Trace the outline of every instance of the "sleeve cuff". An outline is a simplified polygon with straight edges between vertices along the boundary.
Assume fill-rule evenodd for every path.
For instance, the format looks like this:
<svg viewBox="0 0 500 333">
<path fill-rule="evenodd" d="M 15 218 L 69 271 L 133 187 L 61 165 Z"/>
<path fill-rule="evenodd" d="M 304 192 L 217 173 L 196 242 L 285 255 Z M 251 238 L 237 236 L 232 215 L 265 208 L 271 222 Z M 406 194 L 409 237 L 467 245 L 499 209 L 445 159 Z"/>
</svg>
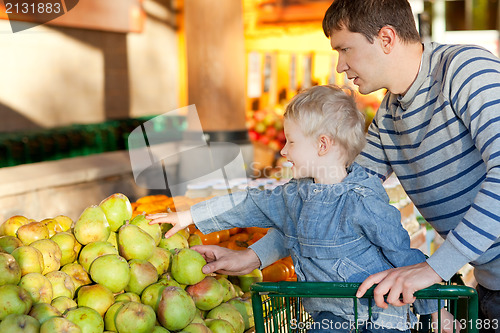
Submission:
<svg viewBox="0 0 500 333">
<path fill-rule="evenodd" d="M 280 259 L 285 257 L 289 255 L 288 250 L 284 246 L 284 240 L 280 232 L 274 229 L 269 229 L 266 235 L 258 241 L 249 247 L 254 251 L 259 258 L 261 263 L 260 270 L 270 265 Z"/>
<path fill-rule="evenodd" d="M 219 231 L 217 223 L 211 223 L 214 219 L 212 215 L 209 212 L 208 206 L 206 202 L 202 200 L 202 202 L 192 206 L 190 210 L 193 222 L 196 226 L 203 234 L 207 234 L 212 232 Z"/>
<path fill-rule="evenodd" d="M 466 264 L 470 262 L 469 258 L 461 253 L 452 243 L 451 241 L 447 240 L 435 251 L 435 253 L 427 259 L 427 262 L 430 266 L 442 279 L 446 281 L 450 280 L 452 276 L 456 273 Z"/>
</svg>

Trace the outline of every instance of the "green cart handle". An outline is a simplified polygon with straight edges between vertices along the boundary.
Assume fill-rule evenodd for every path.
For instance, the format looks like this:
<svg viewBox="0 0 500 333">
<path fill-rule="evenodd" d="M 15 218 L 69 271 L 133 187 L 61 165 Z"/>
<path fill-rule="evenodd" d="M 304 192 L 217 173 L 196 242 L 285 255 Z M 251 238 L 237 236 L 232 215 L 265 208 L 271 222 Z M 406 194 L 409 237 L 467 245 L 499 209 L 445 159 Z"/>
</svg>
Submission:
<svg viewBox="0 0 500 333">
<path fill-rule="evenodd" d="M 252 302 L 260 300 L 260 295 L 269 295 L 293 297 L 337 298 L 356 298 L 355 294 L 361 283 L 323 282 L 301 282 L 283 281 L 274 283 L 270 282 L 261 282 L 255 283 L 251 286 L 252 298 Z M 465 297 L 469 298 L 468 317 L 472 323 L 477 320 L 478 306 L 478 298 L 476 290 L 470 287 L 457 285 L 446 285 L 436 284 L 416 292 L 415 291 L 414 296 L 420 299 L 455 299 Z M 362 298 L 373 298 L 373 292 L 376 286 L 372 286 L 365 294 Z M 468 330 L 469 333 L 476 333 L 478 330 L 476 325 L 469 325 Z"/>
</svg>

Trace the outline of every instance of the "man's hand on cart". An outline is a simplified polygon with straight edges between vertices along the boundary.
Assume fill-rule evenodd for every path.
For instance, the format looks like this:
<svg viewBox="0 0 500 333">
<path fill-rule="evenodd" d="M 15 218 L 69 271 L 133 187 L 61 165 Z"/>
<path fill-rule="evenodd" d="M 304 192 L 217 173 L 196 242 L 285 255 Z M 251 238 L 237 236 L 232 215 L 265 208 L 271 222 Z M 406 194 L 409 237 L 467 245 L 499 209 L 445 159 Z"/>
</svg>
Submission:
<svg viewBox="0 0 500 333">
<path fill-rule="evenodd" d="M 242 250 L 233 250 L 215 245 L 197 245 L 190 248 L 197 251 L 206 259 L 207 263 L 202 269 L 203 273 L 207 274 L 215 272 L 222 274 L 233 275 L 241 275 L 248 274 L 256 268 L 259 268 L 261 264 L 260 260 L 256 254 L 252 249 Z"/>
<path fill-rule="evenodd" d="M 374 299 L 377 306 L 386 309 L 389 303 L 394 306 L 401 306 L 415 302 L 414 292 L 428 287 L 434 284 L 442 281 L 441 277 L 425 262 L 413 265 L 395 268 L 380 272 L 369 276 L 360 286 L 356 294 L 358 298 L 363 296 L 369 288 L 375 284 L 379 284 L 374 290 Z M 386 294 L 386 301 L 383 299 Z M 402 294 L 402 301 L 399 299 Z"/>
<path fill-rule="evenodd" d="M 192 217 L 190 211 L 188 210 L 186 211 L 151 214 L 146 215 L 146 218 L 150 220 L 149 224 L 155 224 L 168 223 L 174 226 L 165 233 L 165 239 L 170 237 L 180 230 L 185 228 L 193 223 Z"/>
</svg>

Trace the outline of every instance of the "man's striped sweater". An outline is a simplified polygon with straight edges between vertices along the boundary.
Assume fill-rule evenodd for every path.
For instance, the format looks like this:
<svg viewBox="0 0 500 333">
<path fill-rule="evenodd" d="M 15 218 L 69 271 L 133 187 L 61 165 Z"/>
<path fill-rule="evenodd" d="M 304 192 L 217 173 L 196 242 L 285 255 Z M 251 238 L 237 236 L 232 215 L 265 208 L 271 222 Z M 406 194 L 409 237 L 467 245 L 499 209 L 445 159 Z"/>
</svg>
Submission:
<svg viewBox="0 0 500 333">
<path fill-rule="evenodd" d="M 422 215 L 446 240 L 428 260 L 429 265 L 446 281 L 465 264 L 469 262 L 475 266 L 475 275 L 478 282 L 486 288 L 498 290 L 500 286 L 500 60 L 489 52 L 477 46 L 465 45 L 444 45 L 426 42 L 419 75 L 404 96 L 387 93 L 369 129 L 367 145 L 356 161 L 373 173 L 384 179 L 392 172 L 396 174 L 407 193 Z"/>
</svg>

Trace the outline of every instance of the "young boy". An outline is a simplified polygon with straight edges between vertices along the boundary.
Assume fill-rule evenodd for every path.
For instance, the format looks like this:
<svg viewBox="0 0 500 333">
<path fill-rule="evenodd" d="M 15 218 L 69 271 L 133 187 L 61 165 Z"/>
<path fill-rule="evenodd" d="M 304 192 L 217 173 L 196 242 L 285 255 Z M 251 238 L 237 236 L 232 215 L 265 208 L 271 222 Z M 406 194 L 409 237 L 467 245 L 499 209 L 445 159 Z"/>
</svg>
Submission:
<svg viewBox="0 0 500 333">
<path fill-rule="evenodd" d="M 166 237 L 193 223 L 204 233 L 235 227 L 246 227 L 255 226 L 276 228 L 284 235 L 285 245 L 293 259 L 298 281 L 311 281 L 361 282 L 372 274 L 391 268 L 424 262 L 426 257 L 419 250 L 411 249 L 408 234 L 401 224 L 399 211 L 390 205 L 387 195 L 378 177 L 368 175 L 363 168 L 352 162 L 365 145 L 364 118 L 357 109 L 353 98 L 336 86 L 316 86 L 295 96 L 287 107 L 284 117 L 286 144 L 281 152 L 291 166 L 294 178 L 287 183 L 272 190 L 251 189 L 226 196 L 216 197 L 193 206 L 190 211 L 150 215 L 151 223 L 171 223 L 174 227 L 167 232 Z M 303 303 L 306 310 L 311 313 L 316 323 L 314 328 L 324 332 L 336 331 L 340 326 L 345 333 L 355 326 L 353 299 L 332 299 L 304 298 Z M 386 332 L 408 331 L 415 319 L 408 305 L 400 307 L 389 306 L 386 310 L 374 305 L 370 318 L 368 314 L 368 300 L 362 299 L 358 308 L 358 320 L 364 321 L 364 331 L 373 332 L 382 329 Z M 438 301 L 417 301 L 414 305 L 419 314 L 433 313 L 433 319 L 437 320 Z M 452 321 L 451 315 L 443 310 L 442 317 Z"/>
</svg>

